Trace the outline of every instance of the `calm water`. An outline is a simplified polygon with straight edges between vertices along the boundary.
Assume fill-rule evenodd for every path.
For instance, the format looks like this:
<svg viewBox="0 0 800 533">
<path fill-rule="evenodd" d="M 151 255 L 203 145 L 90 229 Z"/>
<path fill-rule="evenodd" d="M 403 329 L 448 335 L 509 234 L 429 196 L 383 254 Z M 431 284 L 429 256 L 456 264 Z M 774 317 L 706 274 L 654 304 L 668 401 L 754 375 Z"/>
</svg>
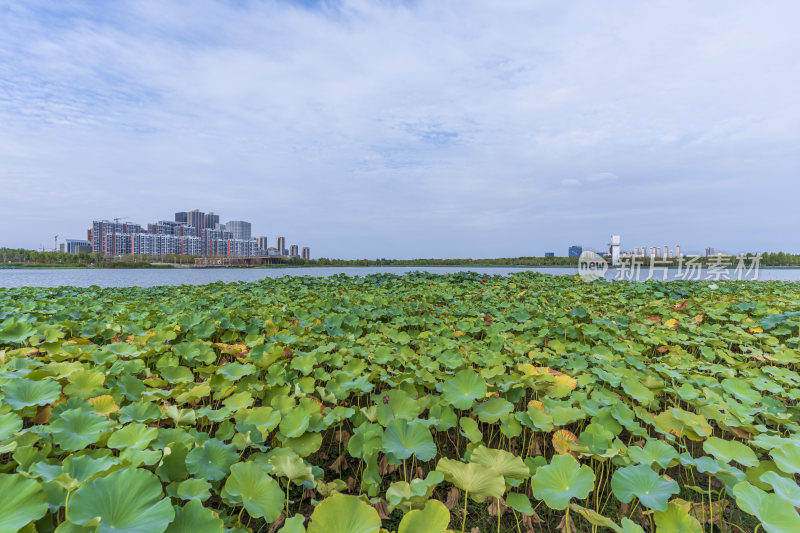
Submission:
<svg viewBox="0 0 800 533">
<path fill-rule="evenodd" d="M 44 269 L 0 269 L 0 287 L 12 287 L 35 286 L 51 287 L 65 285 L 86 287 L 92 285 L 104 287 L 178 285 L 200 285 L 221 281 L 226 282 L 249 281 L 287 276 L 313 276 L 322 277 L 340 274 L 355 276 L 382 273 L 401 274 L 414 271 L 422 271 L 441 274 L 468 271 L 484 273 L 488 275 L 507 275 L 525 271 L 539 272 L 554 275 L 577 275 L 577 268 L 480 267 L 308 267 L 303 268 L 245 269 Z M 800 269 L 764 269 L 759 270 L 759 280 L 775 280 L 800 281 Z M 613 268 L 605 274 L 608 280 L 615 278 Z M 677 271 L 673 269 L 668 272 L 668 279 L 673 279 Z M 648 274 L 642 271 L 640 281 L 644 281 Z M 654 277 L 661 280 L 662 272 L 655 272 Z"/>
</svg>

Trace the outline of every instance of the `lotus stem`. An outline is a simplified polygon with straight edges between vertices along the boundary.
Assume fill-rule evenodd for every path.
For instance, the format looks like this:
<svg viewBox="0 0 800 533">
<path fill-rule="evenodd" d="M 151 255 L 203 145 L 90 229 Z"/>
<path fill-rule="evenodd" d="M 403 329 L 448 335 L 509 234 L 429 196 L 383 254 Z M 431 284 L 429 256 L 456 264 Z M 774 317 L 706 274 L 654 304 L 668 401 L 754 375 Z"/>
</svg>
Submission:
<svg viewBox="0 0 800 533">
<path fill-rule="evenodd" d="M 497 498 L 497 533 L 500 533 L 501 517 L 501 515 L 500 498 Z"/>
<path fill-rule="evenodd" d="M 467 513 L 467 503 L 468 491 L 465 490 L 464 503 L 463 516 L 462 520 L 461 533 L 465 532 L 465 525 Z"/>
</svg>

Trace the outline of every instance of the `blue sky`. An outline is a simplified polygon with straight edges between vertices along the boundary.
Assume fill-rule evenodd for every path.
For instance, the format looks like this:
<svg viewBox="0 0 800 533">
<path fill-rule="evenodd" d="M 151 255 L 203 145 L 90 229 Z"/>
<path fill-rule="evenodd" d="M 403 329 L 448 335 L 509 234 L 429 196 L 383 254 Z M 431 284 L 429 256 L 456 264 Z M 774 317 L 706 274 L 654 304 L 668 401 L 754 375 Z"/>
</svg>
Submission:
<svg viewBox="0 0 800 533">
<path fill-rule="evenodd" d="M 82 238 L 91 219 L 127 217 L 142 223 L 170 217 L 177 210 L 213 210 L 226 219 L 250 219 L 257 234 L 310 246 L 314 257 L 483 257 L 564 254 L 571 243 L 601 249 L 612 233 L 622 235 L 623 248 L 680 243 L 684 251 L 699 251 L 708 246 L 727 251 L 768 250 L 800 251 L 796 234 L 800 168 L 800 32 L 800 3 L 792 0 L 763 3 L 724 0 L 703 2 L 372 1 L 78 2 L 27 0 L 0 3 L 0 246 L 40 247 L 60 238 Z"/>
</svg>

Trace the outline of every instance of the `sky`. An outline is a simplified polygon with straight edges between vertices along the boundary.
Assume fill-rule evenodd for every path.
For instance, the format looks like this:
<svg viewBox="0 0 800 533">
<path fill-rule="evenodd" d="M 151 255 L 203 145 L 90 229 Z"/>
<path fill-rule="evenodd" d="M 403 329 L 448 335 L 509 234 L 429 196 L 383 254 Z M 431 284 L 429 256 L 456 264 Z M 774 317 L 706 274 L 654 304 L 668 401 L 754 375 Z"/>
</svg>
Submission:
<svg viewBox="0 0 800 533">
<path fill-rule="evenodd" d="M 144 225 L 192 208 L 219 213 L 221 221 L 248 220 L 255 234 L 311 247 L 312 258 L 506 257 L 564 255 L 573 243 L 601 251 L 614 233 L 622 236 L 622 247 L 681 244 L 682 251 L 800 251 L 797 234 L 800 187 L 800 3 L 795 0 L 755 1 L 448 1 L 123 1 L 0 1 L 0 247 L 52 247 L 53 237 L 83 239 L 91 221 L 121 217 Z"/>
</svg>

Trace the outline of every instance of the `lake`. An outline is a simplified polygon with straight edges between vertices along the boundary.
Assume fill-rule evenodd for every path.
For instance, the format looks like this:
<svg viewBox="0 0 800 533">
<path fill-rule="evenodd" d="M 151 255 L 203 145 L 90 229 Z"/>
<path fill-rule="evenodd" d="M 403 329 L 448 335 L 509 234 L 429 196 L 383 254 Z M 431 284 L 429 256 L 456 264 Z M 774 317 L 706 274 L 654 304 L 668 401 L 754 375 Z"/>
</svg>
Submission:
<svg viewBox="0 0 800 533">
<path fill-rule="evenodd" d="M 28 286 L 53 287 L 66 285 L 86 287 L 92 285 L 111 287 L 178 285 L 199 285 L 217 282 L 248 282 L 266 278 L 277 278 L 285 276 L 309 276 L 322 277 L 340 274 L 356 276 L 380 273 L 402 274 L 414 271 L 422 271 L 441 274 L 469 271 L 483 273 L 487 275 L 507 275 L 528 271 L 557 275 L 577 275 L 577 268 L 537 267 L 298 267 L 294 268 L 267 268 L 249 269 L 227 268 L 199 269 L 48 269 L 42 268 L 20 269 L 0 269 L 0 287 L 21 287 Z M 800 281 L 800 269 L 763 268 L 758 271 L 758 280 Z M 676 269 L 669 269 L 667 278 L 672 281 L 679 273 Z M 606 279 L 614 279 L 616 269 L 610 269 L 606 274 Z M 639 281 L 645 281 L 648 272 L 643 269 Z M 663 273 L 659 271 L 654 273 L 655 278 L 662 279 Z M 706 279 L 707 275 L 705 271 L 700 279 Z"/>
</svg>

